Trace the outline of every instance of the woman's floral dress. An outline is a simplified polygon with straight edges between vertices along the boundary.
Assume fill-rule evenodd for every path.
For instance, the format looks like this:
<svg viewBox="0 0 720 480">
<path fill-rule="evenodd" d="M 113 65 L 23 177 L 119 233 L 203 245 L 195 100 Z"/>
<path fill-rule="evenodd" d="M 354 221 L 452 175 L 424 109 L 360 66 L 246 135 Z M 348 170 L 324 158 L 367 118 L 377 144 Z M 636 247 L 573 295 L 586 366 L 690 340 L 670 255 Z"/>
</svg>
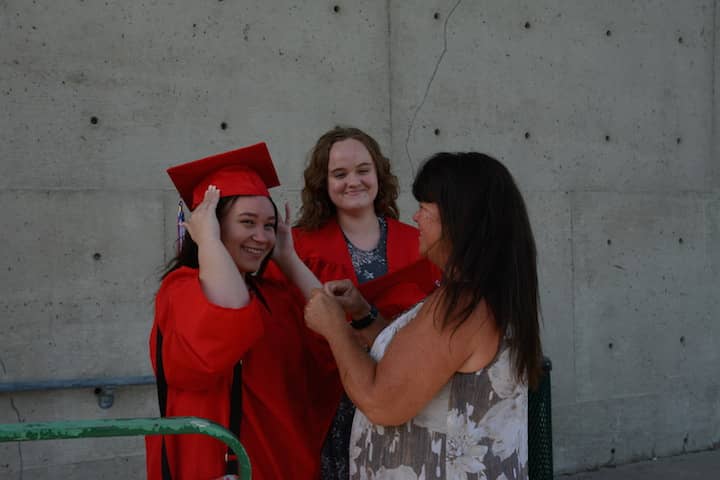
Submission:
<svg viewBox="0 0 720 480">
<path fill-rule="evenodd" d="M 496 356 L 488 366 L 474 373 L 456 373 L 433 400 L 414 418 L 403 425 L 386 427 L 371 424 L 359 409 L 355 414 L 350 443 L 350 479 L 355 480 L 430 480 L 434 479 L 457 480 L 527 480 L 527 385 L 514 380 L 508 346 L 503 342 Z M 398 318 L 377 336 L 370 353 L 376 361 L 380 360 L 396 332 L 414 318 L 421 307 L 420 303 Z"/>
</svg>

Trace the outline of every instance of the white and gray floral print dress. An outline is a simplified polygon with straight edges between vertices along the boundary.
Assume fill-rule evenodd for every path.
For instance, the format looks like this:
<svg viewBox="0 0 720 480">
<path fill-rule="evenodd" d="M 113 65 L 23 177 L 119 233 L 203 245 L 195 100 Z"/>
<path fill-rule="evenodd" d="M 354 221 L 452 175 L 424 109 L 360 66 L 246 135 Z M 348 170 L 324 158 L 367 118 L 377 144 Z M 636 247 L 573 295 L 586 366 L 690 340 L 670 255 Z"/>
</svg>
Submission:
<svg viewBox="0 0 720 480">
<path fill-rule="evenodd" d="M 350 479 L 356 480 L 527 480 L 527 385 L 514 380 L 508 346 L 503 342 L 495 358 L 487 367 L 472 373 L 456 373 L 433 400 L 414 418 L 403 425 L 387 427 L 371 424 L 359 409 L 355 413 L 350 442 Z M 399 317 L 378 335 L 369 354 L 377 361 L 381 359 L 396 332 L 414 318 L 421 307 L 422 302 Z"/>
</svg>

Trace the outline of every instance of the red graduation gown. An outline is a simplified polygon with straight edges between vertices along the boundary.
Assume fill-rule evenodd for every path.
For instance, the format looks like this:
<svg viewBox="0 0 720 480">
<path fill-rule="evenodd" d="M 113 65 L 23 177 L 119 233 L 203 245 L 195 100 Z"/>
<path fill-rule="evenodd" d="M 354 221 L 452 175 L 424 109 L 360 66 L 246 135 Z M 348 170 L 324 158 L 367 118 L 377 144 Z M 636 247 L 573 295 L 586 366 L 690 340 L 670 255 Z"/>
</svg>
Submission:
<svg viewBox="0 0 720 480">
<path fill-rule="evenodd" d="M 315 358 L 317 337 L 304 326 L 301 304 L 289 294 L 285 285 L 271 280 L 258 280 L 258 287 L 269 306 L 270 313 L 254 295 L 249 304 L 241 309 L 223 308 L 210 303 L 202 292 L 197 269 L 182 267 L 165 278 L 156 297 L 155 319 L 150 338 L 150 356 L 154 369 L 157 328 L 163 333 L 163 366 L 168 385 L 167 416 L 196 416 L 206 418 L 228 427 L 230 412 L 230 394 L 234 365 L 242 358 L 242 414 L 240 439 L 251 460 L 253 480 L 273 480 L 282 478 L 311 479 L 318 477 L 320 453 L 328 416 L 325 395 L 313 377 L 315 373 L 322 379 L 322 360 Z M 225 444 L 209 436 L 193 434 L 164 436 L 173 480 L 217 478 L 225 473 Z M 161 479 L 161 436 L 147 436 L 146 441 L 148 480 Z"/>
<path fill-rule="evenodd" d="M 344 236 L 336 219 L 332 218 L 322 227 L 317 230 L 309 231 L 298 228 L 293 228 L 293 238 L 296 251 L 298 255 L 323 282 L 345 278 L 349 278 L 357 285 L 358 283 Z M 419 233 L 417 229 L 409 225 L 387 217 L 387 252 L 388 274 L 398 270 L 418 260 Z"/>
<path fill-rule="evenodd" d="M 381 277 L 363 285 L 361 291 L 374 284 L 383 288 L 368 288 L 366 293 L 370 295 L 367 299 L 374 304 L 385 318 L 390 319 L 416 303 L 430 293 L 434 287 L 434 281 L 440 278 L 440 271 L 426 260 L 419 257 L 419 232 L 415 227 L 387 217 L 387 275 L 393 274 L 414 264 L 413 275 L 396 275 L 385 280 Z M 292 229 L 295 248 L 298 255 L 323 283 L 332 280 L 348 278 L 357 286 L 358 282 L 345 239 L 337 221 L 334 217 L 318 230 L 308 231 L 298 228 Z"/>
</svg>

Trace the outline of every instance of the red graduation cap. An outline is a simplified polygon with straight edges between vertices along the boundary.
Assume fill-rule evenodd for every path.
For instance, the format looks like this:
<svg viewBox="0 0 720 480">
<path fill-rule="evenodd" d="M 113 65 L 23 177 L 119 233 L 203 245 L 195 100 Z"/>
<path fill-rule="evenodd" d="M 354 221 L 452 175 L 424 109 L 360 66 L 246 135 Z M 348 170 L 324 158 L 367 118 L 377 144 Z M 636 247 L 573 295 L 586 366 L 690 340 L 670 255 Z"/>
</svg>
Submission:
<svg viewBox="0 0 720 480">
<path fill-rule="evenodd" d="M 167 172 L 177 189 L 186 205 L 192 210 L 201 202 L 209 185 L 216 185 L 222 197 L 237 195 L 248 195 L 269 196 L 268 189 L 280 185 L 279 180 L 266 144 L 263 142 L 168 168 Z"/>
</svg>

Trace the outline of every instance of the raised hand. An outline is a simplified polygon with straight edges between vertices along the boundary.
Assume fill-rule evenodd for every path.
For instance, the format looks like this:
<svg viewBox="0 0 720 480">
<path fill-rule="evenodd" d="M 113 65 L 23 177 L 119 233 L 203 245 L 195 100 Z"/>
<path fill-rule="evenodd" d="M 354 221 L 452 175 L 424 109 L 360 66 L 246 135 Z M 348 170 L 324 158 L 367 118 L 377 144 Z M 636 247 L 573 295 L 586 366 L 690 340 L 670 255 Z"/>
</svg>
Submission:
<svg viewBox="0 0 720 480">
<path fill-rule="evenodd" d="M 220 241 L 220 226 L 215 212 L 220 196 L 220 192 L 215 185 L 210 185 L 206 191 L 203 200 L 192 213 L 191 218 L 182 224 L 187 230 L 193 240 L 199 246 L 205 242 L 210 241 Z"/>
<path fill-rule="evenodd" d="M 285 217 L 280 216 L 277 227 L 276 240 L 272 258 L 283 268 L 293 259 L 295 253 L 290 222 L 290 208 L 287 202 L 285 205 Z"/>
</svg>

